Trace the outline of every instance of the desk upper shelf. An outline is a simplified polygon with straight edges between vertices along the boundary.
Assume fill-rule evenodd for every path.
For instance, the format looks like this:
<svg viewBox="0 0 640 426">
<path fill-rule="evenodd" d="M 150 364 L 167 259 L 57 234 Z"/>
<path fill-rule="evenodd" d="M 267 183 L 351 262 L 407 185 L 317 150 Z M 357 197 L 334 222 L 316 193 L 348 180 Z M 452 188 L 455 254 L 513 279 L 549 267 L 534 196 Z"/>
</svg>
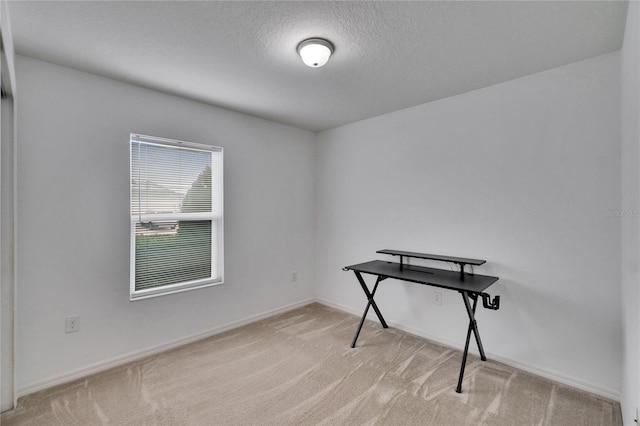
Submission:
<svg viewBox="0 0 640 426">
<path fill-rule="evenodd" d="M 485 260 L 439 255 L 420 253 L 386 249 L 382 250 L 378 250 L 376 253 L 386 254 L 395 256 L 416 258 L 449 262 L 455 263 L 463 265 L 481 265 L 487 262 Z"/>
</svg>

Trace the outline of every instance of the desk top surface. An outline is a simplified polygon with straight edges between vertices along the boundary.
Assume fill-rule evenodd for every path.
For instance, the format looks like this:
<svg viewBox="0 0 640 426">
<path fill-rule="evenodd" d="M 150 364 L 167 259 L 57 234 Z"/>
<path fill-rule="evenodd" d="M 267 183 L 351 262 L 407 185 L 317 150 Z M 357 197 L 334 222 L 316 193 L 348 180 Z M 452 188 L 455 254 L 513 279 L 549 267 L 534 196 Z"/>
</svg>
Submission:
<svg viewBox="0 0 640 426">
<path fill-rule="evenodd" d="M 449 271 L 442 269 L 433 268 L 410 265 L 405 265 L 401 268 L 400 263 L 375 260 L 369 262 L 348 266 L 345 269 L 363 273 L 377 275 L 420 284 L 429 285 L 459 291 L 468 291 L 474 293 L 481 293 L 500 278 L 497 277 L 475 274 L 464 273 L 464 279 L 461 278 L 460 272 Z"/>
</svg>

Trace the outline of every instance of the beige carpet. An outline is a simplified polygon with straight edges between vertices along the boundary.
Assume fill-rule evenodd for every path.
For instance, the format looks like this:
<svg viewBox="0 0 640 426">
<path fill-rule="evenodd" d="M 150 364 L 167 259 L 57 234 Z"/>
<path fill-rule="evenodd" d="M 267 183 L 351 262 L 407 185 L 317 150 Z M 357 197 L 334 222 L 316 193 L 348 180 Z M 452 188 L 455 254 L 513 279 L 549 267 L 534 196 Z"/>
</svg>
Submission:
<svg viewBox="0 0 640 426">
<path fill-rule="evenodd" d="M 312 305 L 81 380 L 20 398 L 17 409 L 2 415 L 2 426 L 25 425 L 373 425 L 622 425 L 618 403 L 535 376 L 492 361 L 482 362 L 472 355 L 468 361 L 462 395 L 454 392 L 462 353 L 391 328 L 383 331 L 378 323 L 367 321 L 355 350 L 349 347 L 358 321 L 355 317 L 318 304 Z"/>
</svg>

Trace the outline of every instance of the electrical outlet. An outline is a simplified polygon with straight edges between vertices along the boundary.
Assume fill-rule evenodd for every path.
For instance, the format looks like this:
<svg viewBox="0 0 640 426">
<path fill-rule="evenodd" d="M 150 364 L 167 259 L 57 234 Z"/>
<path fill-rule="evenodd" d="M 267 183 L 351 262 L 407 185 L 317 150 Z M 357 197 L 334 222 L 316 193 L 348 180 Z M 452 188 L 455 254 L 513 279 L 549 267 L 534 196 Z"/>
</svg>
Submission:
<svg viewBox="0 0 640 426">
<path fill-rule="evenodd" d="M 70 316 L 65 318 L 65 332 L 68 333 L 78 332 L 79 330 L 79 316 L 77 315 L 73 315 L 75 316 Z"/>
<path fill-rule="evenodd" d="M 435 290 L 434 295 L 433 303 L 437 305 L 442 305 L 442 293 Z"/>
<path fill-rule="evenodd" d="M 291 278 L 290 278 L 292 283 L 296 283 L 297 281 L 297 271 L 292 271 L 291 274 Z"/>
</svg>

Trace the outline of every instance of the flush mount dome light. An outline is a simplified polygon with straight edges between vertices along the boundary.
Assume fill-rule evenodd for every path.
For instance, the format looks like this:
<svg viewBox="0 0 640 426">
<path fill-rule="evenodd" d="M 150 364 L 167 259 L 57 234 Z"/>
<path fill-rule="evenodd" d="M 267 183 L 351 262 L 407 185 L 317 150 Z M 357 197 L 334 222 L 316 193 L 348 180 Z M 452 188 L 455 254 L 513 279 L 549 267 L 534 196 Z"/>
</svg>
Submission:
<svg viewBox="0 0 640 426">
<path fill-rule="evenodd" d="M 334 49 L 333 45 L 327 40 L 319 38 L 311 38 L 303 41 L 298 45 L 297 50 L 303 61 L 307 66 L 315 68 L 320 67 L 326 64 Z"/>
</svg>

